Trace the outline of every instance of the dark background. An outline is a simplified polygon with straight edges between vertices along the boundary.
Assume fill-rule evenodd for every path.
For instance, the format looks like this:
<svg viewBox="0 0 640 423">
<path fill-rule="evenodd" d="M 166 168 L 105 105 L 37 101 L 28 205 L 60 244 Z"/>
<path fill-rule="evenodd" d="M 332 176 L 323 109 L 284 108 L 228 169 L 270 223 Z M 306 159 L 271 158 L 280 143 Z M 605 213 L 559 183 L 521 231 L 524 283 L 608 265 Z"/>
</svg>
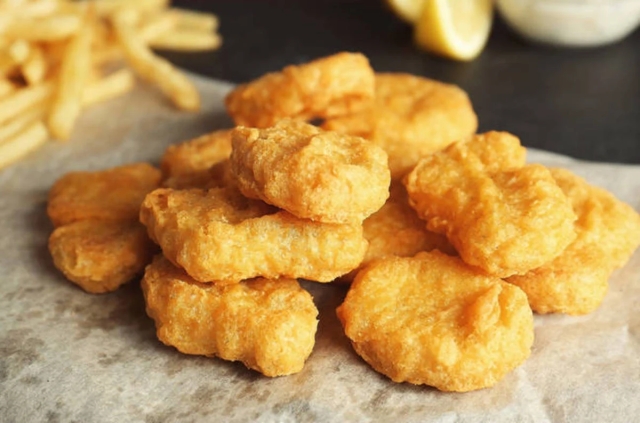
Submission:
<svg viewBox="0 0 640 423">
<path fill-rule="evenodd" d="M 457 63 L 429 55 L 414 48 L 411 28 L 387 10 L 382 0 L 186 0 L 173 2 L 174 6 L 213 12 L 219 16 L 224 44 L 218 51 L 203 53 L 161 53 L 175 63 L 197 73 L 232 82 L 244 82 L 292 63 L 298 63 L 344 50 L 364 52 L 377 71 L 408 72 L 457 84 L 469 93 L 480 122 L 480 131 L 494 129 L 510 131 L 519 136 L 525 145 L 590 160 L 631 163 L 640 163 L 640 30 L 618 44 L 593 49 L 562 49 L 532 45 L 518 38 L 498 19 L 494 26 L 487 47 L 478 59 L 469 63 Z"/>
</svg>

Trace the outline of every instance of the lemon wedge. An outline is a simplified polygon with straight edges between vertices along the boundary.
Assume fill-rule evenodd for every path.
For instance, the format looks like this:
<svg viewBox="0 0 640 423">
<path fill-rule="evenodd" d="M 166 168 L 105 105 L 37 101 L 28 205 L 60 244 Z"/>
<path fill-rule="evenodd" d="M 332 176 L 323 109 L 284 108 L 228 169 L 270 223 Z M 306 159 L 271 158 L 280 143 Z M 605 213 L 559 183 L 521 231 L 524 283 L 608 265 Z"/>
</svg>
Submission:
<svg viewBox="0 0 640 423">
<path fill-rule="evenodd" d="M 425 50 L 456 60 L 471 60 L 478 56 L 486 44 L 490 31 L 493 19 L 493 0 L 423 0 L 421 13 L 415 24 L 414 38 L 417 45 Z"/>
<path fill-rule="evenodd" d="M 411 24 L 415 24 L 420 18 L 425 0 L 387 0 L 387 3 L 391 9 L 398 17 L 407 22 Z"/>
</svg>

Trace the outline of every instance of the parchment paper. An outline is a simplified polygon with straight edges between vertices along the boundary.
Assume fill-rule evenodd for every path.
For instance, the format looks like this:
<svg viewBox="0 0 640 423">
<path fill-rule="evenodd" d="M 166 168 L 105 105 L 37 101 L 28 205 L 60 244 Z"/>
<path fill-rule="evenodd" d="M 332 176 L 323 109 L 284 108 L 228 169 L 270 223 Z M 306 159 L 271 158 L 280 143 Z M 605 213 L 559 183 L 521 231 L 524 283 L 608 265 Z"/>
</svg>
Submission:
<svg viewBox="0 0 640 423">
<path fill-rule="evenodd" d="M 272 380 L 237 364 L 210 358 L 183 355 L 157 341 L 152 320 L 146 316 L 138 281 L 107 295 L 89 295 L 70 283 L 54 268 L 45 244 L 52 229 L 45 213 L 46 195 L 53 181 L 69 170 L 95 170 L 140 160 L 156 162 L 167 145 L 230 124 L 223 111 L 222 99 L 230 85 L 194 77 L 204 97 L 203 113 L 197 115 L 177 113 L 152 89 L 142 86 L 128 96 L 95 107 L 84 114 L 72 140 L 65 145 L 51 143 L 22 162 L 0 172 L 0 422 L 217 422 L 236 421 L 331 422 L 354 421 L 399 422 L 633 422 L 640 417 L 640 314 L 636 313 L 640 299 L 640 252 L 611 278 L 609 295 L 597 311 L 584 317 L 536 316 L 536 337 L 530 359 L 493 388 L 464 394 L 442 393 L 432 388 L 393 383 L 358 358 L 343 335 L 334 310 L 344 297 L 345 288 L 307 283 L 321 313 L 316 346 L 302 373 Z M 637 209 L 640 205 L 640 167 L 589 163 L 538 151 L 529 151 L 529 161 L 564 166 L 611 191 Z"/>
</svg>

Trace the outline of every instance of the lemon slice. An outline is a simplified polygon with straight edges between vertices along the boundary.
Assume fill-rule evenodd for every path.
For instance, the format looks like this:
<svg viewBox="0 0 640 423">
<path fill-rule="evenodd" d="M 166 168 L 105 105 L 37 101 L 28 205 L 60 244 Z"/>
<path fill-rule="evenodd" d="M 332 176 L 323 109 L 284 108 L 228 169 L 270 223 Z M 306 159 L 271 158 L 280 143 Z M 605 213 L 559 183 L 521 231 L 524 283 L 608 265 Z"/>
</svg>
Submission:
<svg viewBox="0 0 640 423">
<path fill-rule="evenodd" d="M 419 20 L 422 12 L 423 5 L 425 2 L 425 0 L 387 0 L 387 3 L 393 12 L 399 17 L 403 20 L 409 23 L 414 24 Z"/>
<path fill-rule="evenodd" d="M 493 0 L 425 0 L 422 6 L 421 14 L 415 25 L 415 31 L 414 35 L 416 44 L 426 50 L 446 57 L 458 60 L 470 60 L 478 56 L 486 44 L 493 20 Z"/>
</svg>

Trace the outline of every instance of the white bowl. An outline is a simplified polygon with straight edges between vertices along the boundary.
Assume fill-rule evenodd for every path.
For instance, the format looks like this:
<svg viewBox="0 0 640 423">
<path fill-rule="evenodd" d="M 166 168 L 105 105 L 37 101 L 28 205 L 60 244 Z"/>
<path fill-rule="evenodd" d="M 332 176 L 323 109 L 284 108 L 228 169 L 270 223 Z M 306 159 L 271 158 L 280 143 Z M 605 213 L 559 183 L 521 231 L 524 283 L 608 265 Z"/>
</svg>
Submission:
<svg viewBox="0 0 640 423">
<path fill-rule="evenodd" d="M 624 38 L 640 25 L 640 0 L 497 0 L 497 8 L 503 18 L 512 29 L 526 39 L 547 44 L 576 47 L 598 46 L 613 43 Z"/>
</svg>

